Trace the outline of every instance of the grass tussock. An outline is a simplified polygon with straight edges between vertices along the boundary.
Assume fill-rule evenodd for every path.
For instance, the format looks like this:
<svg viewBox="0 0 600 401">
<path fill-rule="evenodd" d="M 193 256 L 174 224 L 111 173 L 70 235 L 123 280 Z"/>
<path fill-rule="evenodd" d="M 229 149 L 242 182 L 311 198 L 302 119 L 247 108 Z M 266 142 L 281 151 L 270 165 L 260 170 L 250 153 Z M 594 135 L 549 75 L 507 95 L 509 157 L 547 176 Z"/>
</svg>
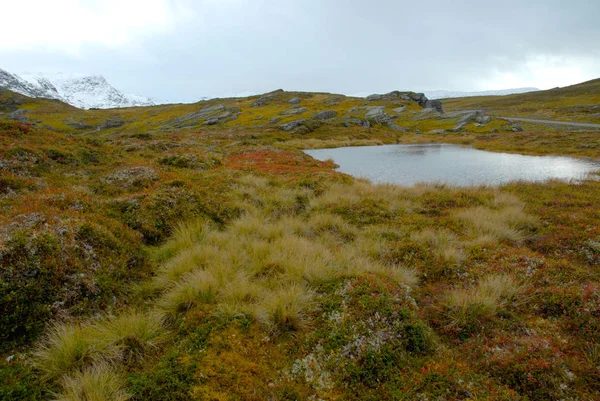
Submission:
<svg viewBox="0 0 600 401">
<path fill-rule="evenodd" d="M 502 240 L 515 241 L 521 240 L 525 238 L 527 234 L 535 229 L 537 225 L 537 218 L 526 213 L 521 206 L 510 206 L 495 210 L 479 206 L 474 208 L 464 210 L 457 212 L 455 216 L 460 220 L 469 224 L 469 233 L 477 239 L 483 241 L 493 242 Z"/>
<path fill-rule="evenodd" d="M 50 328 L 45 336 L 39 343 L 34 353 L 34 365 L 38 369 L 47 377 L 52 378 L 57 378 L 70 372 L 83 369 L 86 365 L 104 358 L 113 356 L 118 352 L 116 348 L 109 347 L 94 334 L 94 329 L 91 325 L 73 324 L 61 324 L 57 323 Z"/>
<path fill-rule="evenodd" d="M 460 288 L 450 291 L 445 298 L 444 303 L 448 315 L 453 325 L 458 324 L 463 324 L 474 321 L 480 321 L 484 319 L 492 317 L 510 303 L 515 301 L 515 297 L 525 289 L 524 285 L 511 275 L 507 274 L 494 274 L 483 278 L 473 288 Z"/>
<path fill-rule="evenodd" d="M 466 255 L 456 235 L 447 231 L 436 231 L 431 229 L 427 229 L 411 235 L 411 240 L 425 245 L 430 248 L 436 257 L 448 263 L 455 264 L 460 264 L 466 259 Z"/>
<path fill-rule="evenodd" d="M 133 311 L 112 318 L 100 324 L 94 334 L 99 340 L 116 347 L 123 353 L 125 357 L 138 358 L 150 350 L 155 350 L 170 337 L 162 322 L 159 315 L 155 313 L 146 313 Z"/>
<path fill-rule="evenodd" d="M 64 376 L 61 382 L 62 387 L 62 391 L 56 395 L 56 401 L 125 401 L 131 398 L 125 389 L 126 380 L 123 374 L 119 373 L 109 365 L 105 364 L 97 364 L 73 375 Z"/>
<path fill-rule="evenodd" d="M 297 284 L 293 284 L 289 286 L 282 287 L 272 292 L 262 300 L 257 309 L 257 320 L 271 332 L 276 333 L 298 332 L 307 329 L 310 323 L 309 312 L 315 305 L 315 293 L 303 285 Z"/>
</svg>

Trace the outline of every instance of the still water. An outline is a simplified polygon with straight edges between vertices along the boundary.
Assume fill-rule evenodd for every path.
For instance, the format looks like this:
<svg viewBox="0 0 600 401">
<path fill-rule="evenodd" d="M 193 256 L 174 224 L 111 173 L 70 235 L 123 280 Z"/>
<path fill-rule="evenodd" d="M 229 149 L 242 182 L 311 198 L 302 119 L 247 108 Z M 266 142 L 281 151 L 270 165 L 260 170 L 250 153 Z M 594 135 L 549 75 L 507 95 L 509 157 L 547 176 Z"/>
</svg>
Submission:
<svg viewBox="0 0 600 401">
<path fill-rule="evenodd" d="M 513 181 L 544 181 L 549 179 L 580 180 L 588 177 L 589 173 L 600 170 L 600 162 L 566 157 L 544 156 L 531 156 L 483 151 L 471 148 L 447 144 L 422 144 L 420 145 L 394 145 L 338 148 L 332 149 L 305 150 L 306 153 L 318 160 L 332 159 L 341 167 L 337 170 L 357 177 L 366 178 L 376 183 L 391 183 L 409 186 L 419 182 L 434 183 L 444 183 L 457 186 L 492 185 L 500 185 Z"/>
</svg>

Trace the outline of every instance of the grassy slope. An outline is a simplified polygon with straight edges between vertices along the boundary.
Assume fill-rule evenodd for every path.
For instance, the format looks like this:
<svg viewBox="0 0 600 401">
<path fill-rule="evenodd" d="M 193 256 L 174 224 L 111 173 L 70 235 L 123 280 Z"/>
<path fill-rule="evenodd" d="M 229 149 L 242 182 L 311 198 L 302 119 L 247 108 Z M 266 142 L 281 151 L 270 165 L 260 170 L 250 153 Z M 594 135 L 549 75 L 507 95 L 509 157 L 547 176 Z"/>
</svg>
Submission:
<svg viewBox="0 0 600 401">
<path fill-rule="evenodd" d="M 592 123 L 600 123 L 600 79 L 590 81 L 567 87 L 529 93 L 505 96 L 472 97 L 466 98 L 448 99 L 444 101 L 445 107 L 450 110 L 469 109 L 487 109 L 492 115 L 512 117 L 520 117 Z"/>
<path fill-rule="evenodd" d="M 51 391 L 73 401 L 94 395 L 102 399 L 217 399 L 440 399 L 539 400 L 568 398 L 593 399 L 599 397 L 600 239 L 600 215 L 594 206 L 600 195 L 600 183 L 590 181 L 583 183 L 511 184 L 500 189 L 374 186 L 334 172 L 330 163 L 316 162 L 297 150 L 304 147 L 439 141 L 469 144 L 488 149 L 539 154 L 563 154 L 599 158 L 598 134 L 532 133 L 489 133 L 497 126 L 470 127 L 472 132 L 438 135 L 394 131 L 379 123 L 370 128 L 342 126 L 345 114 L 363 118 L 363 100 L 324 94 L 281 93 L 267 106 L 251 107 L 257 97 L 124 110 L 81 111 L 54 101 L 32 100 L 4 92 L 0 96 L 4 114 L 21 107 L 38 127 L 0 121 L 2 175 L 0 180 L 2 352 L 9 360 L 0 364 L 0 399 L 49 399 Z M 290 133 L 264 122 L 290 107 L 287 100 L 300 95 L 308 117 L 318 110 L 338 110 L 338 119 Z M 215 104 L 239 107 L 239 119 L 211 127 L 165 128 L 167 122 Z M 414 129 L 454 126 L 455 121 L 418 117 L 419 107 L 408 102 L 408 110 L 395 123 Z M 64 123 L 68 117 L 94 127 L 82 131 Z M 124 120 L 123 126 L 96 130 L 103 121 Z M 68 323 L 48 329 L 50 319 Z M 32 346 L 46 326 L 46 335 Z"/>
</svg>

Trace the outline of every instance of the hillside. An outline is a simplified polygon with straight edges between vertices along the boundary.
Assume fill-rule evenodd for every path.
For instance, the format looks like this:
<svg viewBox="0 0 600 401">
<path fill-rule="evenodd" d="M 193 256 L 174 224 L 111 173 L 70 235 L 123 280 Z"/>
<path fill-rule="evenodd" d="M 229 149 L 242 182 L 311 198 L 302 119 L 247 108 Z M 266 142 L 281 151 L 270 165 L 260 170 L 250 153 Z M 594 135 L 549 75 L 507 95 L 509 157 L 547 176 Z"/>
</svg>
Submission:
<svg viewBox="0 0 600 401">
<path fill-rule="evenodd" d="M 515 183 L 500 187 L 455 188 L 443 185 L 375 185 L 337 172 L 333 161 L 319 162 L 300 149 L 363 145 L 443 142 L 507 152 L 600 158 L 600 135 L 596 132 L 541 131 L 492 117 L 517 106 L 515 98 L 454 99 L 436 103 L 417 93 L 397 91 L 362 99 L 333 94 L 277 91 L 247 98 L 214 99 L 193 104 L 83 111 L 57 100 L 30 98 L 8 91 L 0 91 L 0 400 L 376 400 L 380 399 L 435 400 L 536 400 L 600 398 L 600 221 L 596 206 L 600 193 L 600 181 Z M 595 99 L 594 82 L 560 92 L 565 99 Z M 552 91 L 513 96 L 531 96 L 530 103 L 558 97 Z"/>
<path fill-rule="evenodd" d="M 478 109 L 486 109 L 493 115 L 512 117 L 524 117 L 542 119 L 551 119 L 592 123 L 600 123 L 600 79 L 590 81 L 567 87 L 528 93 L 504 96 L 495 96 L 449 99 L 444 102 L 447 108 L 451 110 Z"/>
</svg>

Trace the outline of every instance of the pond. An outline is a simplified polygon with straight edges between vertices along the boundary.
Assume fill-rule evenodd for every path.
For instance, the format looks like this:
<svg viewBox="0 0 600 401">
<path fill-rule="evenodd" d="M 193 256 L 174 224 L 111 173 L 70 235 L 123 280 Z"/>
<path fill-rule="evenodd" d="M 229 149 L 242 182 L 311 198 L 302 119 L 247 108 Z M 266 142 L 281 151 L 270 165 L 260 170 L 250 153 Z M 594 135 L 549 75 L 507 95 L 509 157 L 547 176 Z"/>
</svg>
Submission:
<svg viewBox="0 0 600 401">
<path fill-rule="evenodd" d="M 450 144 L 421 144 L 417 145 L 394 145 L 338 148 L 330 149 L 304 150 L 308 154 L 318 160 L 332 159 L 341 167 L 337 170 L 357 177 L 366 178 L 376 183 L 390 183 L 409 186 L 418 183 L 443 183 L 456 186 L 500 185 L 513 181 L 523 181 L 538 182 L 551 179 L 570 180 L 579 180 L 590 177 L 591 172 L 600 170 L 600 162 L 566 157 L 546 156 L 532 156 L 484 151 Z"/>
</svg>

